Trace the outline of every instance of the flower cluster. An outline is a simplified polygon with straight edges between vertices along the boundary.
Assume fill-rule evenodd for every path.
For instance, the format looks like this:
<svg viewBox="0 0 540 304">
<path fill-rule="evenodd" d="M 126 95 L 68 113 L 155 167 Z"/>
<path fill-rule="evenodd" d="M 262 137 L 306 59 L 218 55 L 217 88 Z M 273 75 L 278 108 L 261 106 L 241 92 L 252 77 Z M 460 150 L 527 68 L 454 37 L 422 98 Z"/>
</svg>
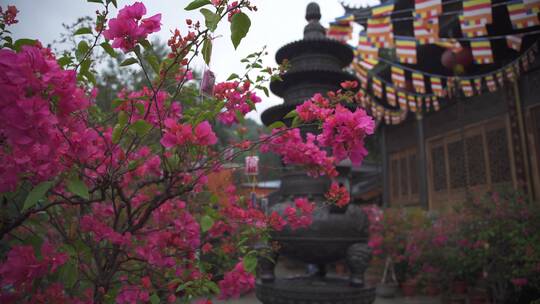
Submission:
<svg viewBox="0 0 540 304">
<path fill-rule="evenodd" d="M 305 198 L 296 198 L 294 201 L 296 207 L 288 206 L 284 211 L 284 215 L 287 220 L 289 225 L 293 230 L 295 229 L 308 227 L 312 222 L 312 214 L 314 210 L 314 204 L 310 202 Z"/>
<path fill-rule="evenodd" d="M 268 140 L 261 147 L 261 152 L 273 152 L 281 156 L 285 164 L 302 165 L 306 166 L 311 175 L 316 176 L 325 174 L 332 177 L 338 175 L 334 165 L 335 159 L 329 155 L 317 145 L 316 136 L 310 133 L 306 134 L 306 141 L 303 140 L 299 129 L 281 130 L 283 129 L 274 129 L 271 136 L 263 136 L 263 140 Z"/>
<path fill-rule="evenodd" d="M 214 97 L 220 100 L 225 100 L 225 111 L 224 111 L 218 115 L 218 119 L 223 123 L 227 125 L 231 125 L 238 122 L 237 114 L 243 116 L 255 108 L 253 106 L 262 100 L 252 91 L 250 91 L 250 82 L 246 81 L 242 83 L 235 81 L 233 82 L 224 82 L 216 84 L 214 88 Z"/>
<path fill-rule="evenodd" d="M 348 157 L 353 164 L 361 164 L 368 152 L 365 148 L 364 140 L 367 135 L 373 134 L 375 127 L 374 120 L 362 109 L 357 109 L 353 112 L 340 105 L 336 105 L 334 114 L 326 118 L 322 126 L 323 130 L 321 135 L 317 138 L 320 144 L 323 146 L 332 148 L 332 154 L 336 159 L 336 161 L 340 161 Z"/>
<path fill-rule="evenodd" d="M 330 187 L 329 191 L 325 194 L 325 197 L 331 202 L 335 204 L 340 207 L 343 207 L 347 205 L 350 201 L 350 196 L 349 192 L 345 186 L 340 186 L 337 182 L 333 182 Z"/>
<path fill-rule="evenodd" d="M 89 101 L 84 91 L 77 86 L 75 71 L 65 71 L 60 68 L 50 50 L 37 46 L 24 46 L 19 53 L 5 49 L 0 50 L 0 110 L 0 135 L 3 139 L 0 143 L 3 147 L 0 151 L 0 161 L 3 165 L 0 169 L 0 191 L 12 191 L 23 174 L 35 183 L 48 180 L 70 165 L 61 161 L 90 154 L 91 147 L 87 140 L 94 138 L 95 132 L 86 128 L 84 124 L 85 116 L 74 116 L 89 106 Z M 71 150 L 65 138 L 72 136 L 75 143 L 79 143 L 77 151 Z"/>
<path fill-rule="evenodd" d="M 66 253 L 57 253 L 50 242 L 45 242 L 41 247 L 41 254 L 43 258 L 38 260 L 35 255 L 33 246 L 24 245 L 14 246 L 7 255 L 6 261 L 0 265 L 0 286 L 6 286 L 13 285 L 18 292 L 31 291 L 33 281 L 55 272 L 67 261 L 68 257 Z"/>
<path fill-rule="evenodd" d="M 225 274 L 224 279 L 219 282 L 220 291 L 221 289 L 220 299 L 237 298 L 241 295 L 249 291 L 254 288 L 255 284 L 255 277 L 250 273 L 246 271 L 244 267 L 243 262 L 239 262 L 234 268 L 234 269 L 226 273 Z"/>
<path fill-rule="evenodd" d="M 16 19 L 18 11 L 16 7 L 11 5 L 8 5 L 6 10 L 4 12 L 1 6 L 0 9 L 0 16 L 3 20 L 2 19 L 3 24 L 8 25 L 10 25 L 18 23 L 18 20 Z"/>
<path fill-rule="evenodd" d="M 143 3 L 137 2 L 132 5 L 128 5 L 120 10 L 118 16 L 109 20 L 108 29 L 103 32 L 104 37 L 110 40 L 113 40 L 112 47 L 121 49 L 125 52 L 131 51 L 139 41 L 145 39 L 151 33 L 159 31 L 161 27 L 161 14 L 157 14 L 151 17 L 142 19 L 142 18 L 146 13 L 146 8 Z"/>
<path fill-rule="evenodd" d="M 296 110 L 299 116 L 302 121 L 307 123 L 318 120 L 323 121 L 331 115 L 332 111 L 329 100 L 323 97 L 321 94 L 317 93 L 312 98 L 297 106 Z"/>
<path fill-rule="evenodd" d="M 190 144 L 202 146 L 214 145 L 217 141 L 217 138 L 210 125 L 207 121 L 200 122 L 194 129 L 190 124 L 184 123 L 179 123 L 171 119 L 166 119 L 164 124 L 166 128 L 166 132 L 160 142 L 164 147 L 169 148 Z"/>
</svg>

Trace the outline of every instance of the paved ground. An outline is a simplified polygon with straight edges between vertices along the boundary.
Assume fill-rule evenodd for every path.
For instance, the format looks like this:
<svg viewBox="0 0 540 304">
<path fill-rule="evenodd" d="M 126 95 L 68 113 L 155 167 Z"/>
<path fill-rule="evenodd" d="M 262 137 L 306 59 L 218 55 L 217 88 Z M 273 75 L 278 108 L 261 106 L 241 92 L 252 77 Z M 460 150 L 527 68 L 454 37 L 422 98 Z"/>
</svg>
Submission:
<svg viewBox="0 0 540 304">
<path fill-rule="evenodd" d="M 374 304 L 439 304 L 441 303 L 438 298 L 426 297 L 417 297 L 411 298 L 395 297 L 397 298 L 389 299 L 377 298 Z M 243 304 L 258 304 L 262 303 L 255 298 L 254 294 L 251 294 L 239 299 L 224 301 L 214 301 L 214 303 L 218 303 Z"/>
</svg>

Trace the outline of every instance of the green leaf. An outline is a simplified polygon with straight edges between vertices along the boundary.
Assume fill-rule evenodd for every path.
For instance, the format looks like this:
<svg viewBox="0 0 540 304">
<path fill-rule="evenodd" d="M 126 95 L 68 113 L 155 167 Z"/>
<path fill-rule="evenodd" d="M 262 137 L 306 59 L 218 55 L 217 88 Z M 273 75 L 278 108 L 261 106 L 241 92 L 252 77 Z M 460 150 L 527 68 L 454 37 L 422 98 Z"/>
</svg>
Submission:
<svg viewBox="0 0 540 304">
<path fill-rule="evenodd" d="M 272 130 L 273 129 L 285 127 L 287 126 L 281 121 L 277 121 L 268 126 L 268 128 Z"/>
<path fill-rule="evenodd" d="M 63 284 L 69 288 L 73 287 L 77 281 L 79 275 L 78 274 L 78 268 L 75 262 L 71 261 L 69 261 L 61 267 L 60 272 L 61 282 L 62 280 Z"/>
<path fill-rule="evenodd" d="M 102 0 L 87 0 L 87 2 L 99 3 L 102 4 L 103 3 Z"/>
<path fill-rule="evenodd" d="M 239 75 L 235 73 L 233 73 L 228 77 L 227 81 L 233 80 L 234 79 L 238 79 L 239 77 Z"/>
<path fill-rule="evenodd" d="M 22 47 L 22 46 L 27 45 L 34 45 L 36 44 L 36 40 L 30 39 L 17 39 L 13 45 L 13 47 L 16 51 L 20 51 Z"/>
<path fill-rule="evenodd" d="M 91 64 L 91 60 L 88 58 L 81 62 L 80 66 L 80 70 L 81 74 L 88 72 Z"/>
<path fill-rule="evenodd" d="M 153 126 L 144 120 L 138 120 L 129 127 L 137 133 L 137 135 L 141 136 L 147 133 L 152 127 Z"/>
<path fill-rule="evenodd" d="M 87 27 L 82 27 L 84 28 L 80 28 L 76 31 L 75 31 L 73 35 L 91 34 L 92 34 L 92 30 L 91 29 Z"/>
<path fill-rule="evenodd" d="M 153 51 L 153 48 L 151 43 L 146 39 L 145 39 L 141 41 L 140 40 L 140 44 L 144 47 L 143 48 L 148 51 Z"/>
<path fill-rule="evenodd" d="M 138 60 L 135 58 L 131 57 L 123 61 L 120 65 L 121 66 L 127 66 L 138 63 Z"/>
<path fill-rule="evenodd" d="M 117 0 L 110 0 L 110 2 L 115 6 L 113 7 L 117 8 Z"/>
<path fill-rule="evenodd" d="M 160 303 L 160 299 L 158 295 L 154 293 L 154 294 L 151 295 L 150 300 L 151 304 L 158 304 Z"/>
<path fill-rule="evenodd" d="M 201 7 L 212 3 L 208 0 L 194 0 L 183 9 L 188 11 L 193 10 L 194 10 Z"/>
<path fill-rule="evenodd" d="M 59 65 L 62 67 L 64 67 L 71 63 L 72 63 L 72 59 L 68 56 L 64 56 L 62 57 L 57 60 Z"/>
<path fill-rule="evenodd" d="M 81 61 L 89 50 L 89 47 L 86 41 L 82 40 L 83 41 L 80 41 L 75 52 L 75 57 L 76 55 L 77 60 Z"/>
<path fill-rule="evenodd" d="M 203 7 L 200 11 L 203 15 L 205 18 L 205 24 L 208 29 L 212 32 L 216 30 L 218 23 L 220 19 L 220 15 L 216 14 L 209 10 L 204 8 Z"/>
<path fill-rule="evenodd" d="M 291 111 L 283 117 L 285 118 L 283 119 L 293 118 L 299 115 L 297 114 L 296 110 L 293 110 Z"/>
<path fill-rule="evenodd" d="M 70 192 L 79 196 L 87 200 L 90 198 L 89 194 L 89 190 L 85 183 L 78 178 L 74 178 L 67 181 L 67 188 Z"/>
<path fill-rule="evenodd" d="M 22 211 L 26 211 L 27 209 L 31 208 L 36 205 L 37 202 L 44 197 L 47 191 L 53 186 L 53 182 L 51 181 L 46 181 L 39 184 L 32 189 L 26 198 L 24 202 Z"/>
<path fill-rule="evenodd" d="M 117 53 L 114 50 L 109 43 L 110 42 L 104 41 L 106 42 L 102 42 L 100 45 L 104 50 L 104 51 L 112 57 L 115 58 L 117 57 Z"/>
<path fill-rule="evenodd" d="M 298 126 L 300 123 L 300 118 L 297 116 L 296 116 L 293 118 L 292 125 L 293 128 Z"/>
<path fill-rule="evenodd" d="M 138 103 L 134 105 L 137 110 L 139 114 L 140 115 L 144 115 L 145 111 L 145 107 L 144 104 Z"/>
<path fill-rule="evenodd" d="M 152 54 L 149 54 L 145 57 L 148 62 L 152 68 L 155 73 L 159 75 L 160 67 L 158 60 L 156 56 Z"/>
<path fill-rule="evenodd" d="M 264 87 L 261 87 L 261 88 L 266 96 L 269 97 L 270 97 L 268 88 Z"/>
<path fill-rule="evenodd" d="M 120 111 L 118 114 L 118 124 L 123 127 L 124 126 L 128 123 L 128 120 L 129 118 L 126 112 L 124 111 Z"/>
<path fill-rule="evenodd" d="M 256 273 L 255 272 L 257 265 L 257 260 L 256 256 L 251 254 L 244 257 L 243 260 L 244 269 L 248 272 L 252 273 Z"/>
<path fill-rule="evenodd" d="M 111 103 L 112 110 L 113 109 L 114 109 L 123 104 L 125 100 L 124 100 L 117 98 L 118 99 L 114 99 Z"/>
<path fill-rule="evenodd" d="M 251 22 L 248 16 L 244 13 L 240 12 L 233 15 L 230 28 L 231 32 L 231 38 L 233 45 L 236 50 L 241 41 L 247 34 L 251 25 Z"/>
<path fill-rule="evenodd" d="M 114 127 L 112 134 L 112 141 L 115 145 L 116 144 L 119 142 L 123 127 L 118 124 Z"/>
<path fill-rule="evenodd" d="M 209 65 L 211 59 L 212 51 L 212 40 L 208 38 L 206 38 L 203 44 L 202 51 L 203 58 L 207 65 Z"/>
<path fill-rule="evenodd" d="M 202 232 L 206 232 L 207 231 L 213 226 L 214 222 L 214 221 L 210 216 L 206 215 L 201 218 L 201 223 L 200 223 L 202 231 Z"/>
<path fill-rule="evenodd" d="M 96 79 L 94 75 L 94 74 L 89 71 L 86 71 L 81 74 L 86 77 L 86 79 L 92 83 L 94 85 L 96 85 Z"/>
</svg>

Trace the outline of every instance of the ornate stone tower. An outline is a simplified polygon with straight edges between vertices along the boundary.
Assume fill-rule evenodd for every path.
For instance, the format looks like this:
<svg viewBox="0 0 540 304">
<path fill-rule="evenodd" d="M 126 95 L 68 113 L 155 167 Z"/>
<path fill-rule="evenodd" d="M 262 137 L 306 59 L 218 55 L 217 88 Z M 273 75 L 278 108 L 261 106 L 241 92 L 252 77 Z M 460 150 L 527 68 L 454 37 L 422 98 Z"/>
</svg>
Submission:
<svg viewBox="0 0 540 304">
<path fill-rule="evenodd" d="M 274 253 L 276 260 L 279 254 L 309 264 L 317 265 L 318 271 L 312 275 L 290 278 L 277 278 L 274 273 L 274 264 L 265 259 L 259 260 L 259 265 L 256 292 L 258 299 L 265 304 L 303 304 L 326 303 L 355 304 L 372 303 L 375 298 L 374 288 L 365 286 L 363 276 L 372 255 L 367 245 L 368 233 L 368 218 L 358 206 L 352 205 L 340 208 L 327 204 L 324 196 L 332 182 L 328 177 L 312 178 L 294 167 L 286 167 L 281 180 L 281 188 L 269 196 L 269 211 L 281 212 L 298 197 L 307 197 L 318 205 L 313 215 L 313 223 L 309 228 L 295 230 L 285 229 L 272 235 L 272 239 L 279 243 L 280 250 Z M 282 118 L 295 107 L 315 94 L 339 90 L 341 81 L 356 80 L 354 76 L 341 70 L 352 62 L 353 50 L 346 45 L 326 37 L 324 28 L 319 22 L 321 16 L 319 6 L 315 3 L 309 3 L 305 16 L 308 23 L 304 30 L 304 38 L 286 45 L 279 49 L 275 58 L 279 64 L 285 59 L 289 60 L 290 68 L 283 77 L 283 81 L 271 82 L 271 91 L 284 99 L 284 103 L 270 108 L 262 113 L 262 121 L 267 125 L 280 120 L 290 125 L 291 121 Z M 345 259 L 351 276 L 347 277 L 331 276 L 326 274 L 326 264 Z M 337 169 L 341 175 L 337 178 L 340 183 L 347 185 L 349 169 L 346 165 Z M 303 129 L 303 132 L 316 131 Z"/>
</svg>

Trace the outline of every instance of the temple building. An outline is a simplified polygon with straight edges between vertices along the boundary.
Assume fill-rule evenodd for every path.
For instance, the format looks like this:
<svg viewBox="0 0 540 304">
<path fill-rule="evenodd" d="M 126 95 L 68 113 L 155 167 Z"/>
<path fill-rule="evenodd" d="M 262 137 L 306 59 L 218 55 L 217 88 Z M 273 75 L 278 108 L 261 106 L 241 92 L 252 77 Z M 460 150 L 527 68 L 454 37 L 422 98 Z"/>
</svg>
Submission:
<svg viewBox="0 0 540 304">
<path fill-rule="evenodd" d="M 380 6 L 356 8 L 345 5 L 346 14 L 330 26 L 329 32 L 345 42 L 351 36 L 347 28 L 354 21 L 362 26 L 353 67 L 360 81 L 361 90 L 358 95 L 358 102 L 380 121 L 377 131 L 381 143 L 382 183 L 382 203 L 389 207 L 418 206 L 434 210 L 446 210 L 478 193 L 506 188 L 521 189 L 537 200 L 540 195 L 540 62 L 537 58 L 540 27 L 538 16 L 540 1 L 515 1 L 483 0 L 445 1 L 398 0 L 383 2 Z"/>
</svg>

